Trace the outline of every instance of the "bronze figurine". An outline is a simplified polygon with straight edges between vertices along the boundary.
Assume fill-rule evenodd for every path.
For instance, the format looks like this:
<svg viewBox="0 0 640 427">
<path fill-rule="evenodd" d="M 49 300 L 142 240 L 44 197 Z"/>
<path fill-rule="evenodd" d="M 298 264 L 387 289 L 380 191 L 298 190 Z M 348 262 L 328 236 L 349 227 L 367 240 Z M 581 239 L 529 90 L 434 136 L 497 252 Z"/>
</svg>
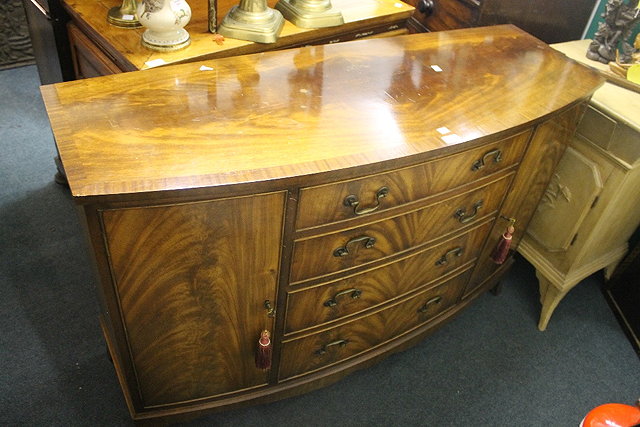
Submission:
<svg viewBox="0 0 640 427">
<path fill-rule="evenodd" d="M 639 0 L 629 0 L 628 4 L 622 0 L 609 0 L 602 15 L 605 21 L 600 23 L 586 54 L 587 58 L 601 62 L 606 64 L 617 59 L 622 63 L 626 63 L 630 62 L 634 49 L 633 45 L 628 41 L 635 25 L 640 21 L 640 9 L 638 9 Z M 619 57 L 618 56 L 618 48 L 620 48 Z"/>
</svg>

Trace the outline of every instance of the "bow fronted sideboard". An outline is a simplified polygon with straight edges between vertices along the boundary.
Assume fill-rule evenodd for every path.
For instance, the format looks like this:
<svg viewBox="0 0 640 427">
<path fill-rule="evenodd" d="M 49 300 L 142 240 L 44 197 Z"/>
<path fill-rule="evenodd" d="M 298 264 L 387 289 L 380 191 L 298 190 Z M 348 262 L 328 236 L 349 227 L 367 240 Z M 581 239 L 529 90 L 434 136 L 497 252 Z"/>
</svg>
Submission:
<svg viewBox="0 0 640 427">
<path fill-rule="evenodd" d="M 479 294 L 493 287 L 509 267 L 512 257 L 497 265 L 490 256 L 515 218 L 511 248 L 515 250 L 591 95 L 603 81 L 600 76 L 511 25 L 357 41 L 206 61 L 45 86 L 42 92 L 72 193 L 84 221 L 95 261 L 102 304 L 102 328 L 132 417 L 138 421 L 218 410 L 287 397 L 321 387 L 416 343 L 468 306 Z M 256 368 L 256 349 L 263 329 L 271 333 L 270 369 Z"/>
</svg>

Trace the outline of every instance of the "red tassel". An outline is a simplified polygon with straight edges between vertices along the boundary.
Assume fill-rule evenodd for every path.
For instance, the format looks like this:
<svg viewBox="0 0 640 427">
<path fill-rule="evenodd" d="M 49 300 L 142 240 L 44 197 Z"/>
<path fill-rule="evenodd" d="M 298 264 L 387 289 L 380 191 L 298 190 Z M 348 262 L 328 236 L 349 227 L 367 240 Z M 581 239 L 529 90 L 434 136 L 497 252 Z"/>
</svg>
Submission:
<svg viewBox="0 0 640 427">
<path fill-rule="evenodd" d="M 272 350 L 272 344 L 270 338 L 270 332 L 267 330 L 263 330 L 258 341 L 257 349 L 255 357 L 255 361 L 256 367 L 263 370 L 267 370 L 271 368 Z"/>
<path fill-rule="evenodd" d="M 513 225 L 509 225 L 505 233 L 501 236 L 500 240 L 497 245 L 494 249 L 491 255 L 491 259 L 497 264 L 502 264 L 507 258 L 511 244 L 513 234 L 515 230 Z"/>
</svg>

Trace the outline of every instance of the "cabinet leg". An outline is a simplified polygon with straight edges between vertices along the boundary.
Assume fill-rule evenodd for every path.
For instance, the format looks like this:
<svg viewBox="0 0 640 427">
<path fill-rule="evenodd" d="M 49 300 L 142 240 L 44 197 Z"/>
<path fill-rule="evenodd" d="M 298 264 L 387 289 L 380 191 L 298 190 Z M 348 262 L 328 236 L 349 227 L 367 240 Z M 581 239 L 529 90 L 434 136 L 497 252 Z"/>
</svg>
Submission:
<svg viewBox="0 0 640 427">
<path fill-rule="evenodd" d="M 56 156 L 54 159 L 57 171 L 55 175 L 54 179 L 57 184 L 66 186 L 69 184 L 68 183 L 65 171 L 59 156 Z"/>
<path fill-rule="evenodd" d="M 622 260 L 623 256 L 605 267 L 604 268 L 604 277 L 607 281 L 611 279 L 611 277 L 619 264 Z"/>
<path fill-rule="evenodd" d="M 498 281 L 490 290 L 490 292 L 495 296 L 497 296 L 501 293 L 503 285 L 502 281 Z"/>
<path fill-rule="evenodd" d="M 536 275 L 539 281 L 540 299 L 542 306 L 538 327 L 539 331 L 545 331 L 551 316 L 562 298 L 566 295 L 567 291 L 561 291 L 556 287 L 547 279 L 536 271 Z"/>
</svg>

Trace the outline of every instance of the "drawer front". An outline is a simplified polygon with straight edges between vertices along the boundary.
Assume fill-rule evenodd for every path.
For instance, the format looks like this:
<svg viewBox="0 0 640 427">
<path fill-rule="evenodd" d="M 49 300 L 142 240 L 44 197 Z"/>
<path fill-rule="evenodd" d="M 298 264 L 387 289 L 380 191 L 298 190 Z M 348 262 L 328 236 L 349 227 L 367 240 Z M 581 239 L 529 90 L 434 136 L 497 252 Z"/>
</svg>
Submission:
<svg viewBox="0 0 640 427">
<path fill-rule="evenodd" d="M 390 172 L 342 182 L 307 188 L 301 190 L 298 216 L 296 222 L 296 228 L 301 229 L 364 216 L 418 200 L 484 177 L 517 163 L 522 156 L 531 131 L 527 132 L 475 149 L 419 165 Z"/>
<path fill-rule="evenodd" d="M 363 311 L 409 292 L 417 288 L 428 284 L 468 263 L 476 258 L 492 222 L 486 222 L 462 235 L 420 252 L 412 254 L 404 258 L 343 279 L 313 287 L 288 292 L 285 333 L 291 333 L 340 319 Z"/>
<path fill-rule="evenodd" d="M 305 239 L 295 241 L 294 245 L 291 276 L 291 283 L 295 284 L 300 281 L 319 277 L 331 273 L 345 270 L 379 260 L 394 254 L 423 245 L 447 234 L 466 228 L 494 214 L 500 205 L 513 175 L 513 172 L 497 180 L 478 188 L 408 213 L 354 228 Z"/>
<path fill-rule="evenodd" d="M 280 380 L 311 372 L 334 364 L 365 352 L 389 341 L 437 317 L 457 302 L 470 275 L 469 270 L 435 287 L 427 289 L 392 306 L 332 329 L 284 343 L 280 367 Z"/>
<path fill-rule="evenodd" d="M 68 24 L 68 31 L 70 42 L 72 49 L 72 56 L 74 63 L 74 69 L 77 79 L 81 79 L 121 73 L 122 71 L 111 59 L 92 42 L 73 24 Z"/>
</svg>

